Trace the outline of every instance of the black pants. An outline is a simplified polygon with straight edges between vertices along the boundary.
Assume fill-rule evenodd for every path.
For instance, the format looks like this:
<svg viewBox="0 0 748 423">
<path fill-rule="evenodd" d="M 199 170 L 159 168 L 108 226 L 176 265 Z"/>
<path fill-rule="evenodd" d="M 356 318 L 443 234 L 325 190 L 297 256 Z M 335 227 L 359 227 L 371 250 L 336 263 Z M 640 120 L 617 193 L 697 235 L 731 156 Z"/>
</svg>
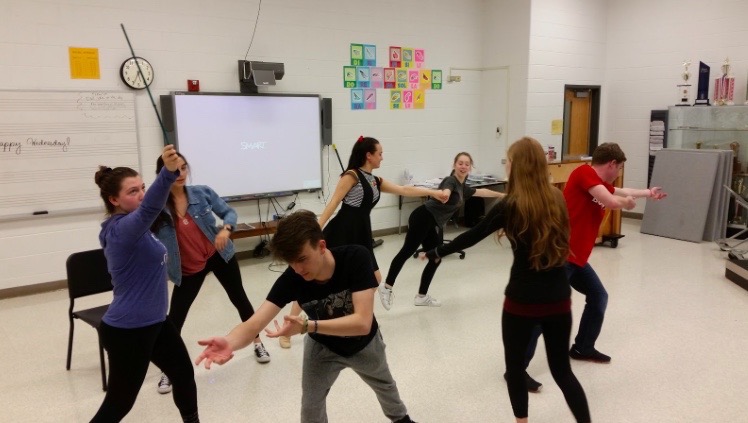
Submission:
<svg viewBox="0 0 748 423">
<path fill-rule="evenodd" d="M 422 245 L 424 250 L 428 251 L 443 244 L 443 233 L 442 228 L 438 227 L 432 214 L 422 205 L 415 209 L 410 215 L 408 224 L 409 224 L 404 243 L 401 249 L 392 261 L 386 279 L 386 283 L 392 287 L 395 283 L 396 279 L 405 263 L 418 249 Z M 430 285 L 434 275 L 440 263 L 438 263 L 433 260 L 429 260 L 422 273 L 420 286 L 418 292 L 423 295 L 427 294 Z"/>
<path fill-rule="evenodd" d="M 182 416 L 185 421 L 196 421 L 198 412 L 197 397 L 193 366 L 184 343 L 172 322 L 167 318 L 164 322 L 140 328 L 129 329 L 115 328 L 102 322 L 100 330 L 103 346 L 107 349 L 109 365 L 108 390 L 101 406 L 91 422 L 119 422 L 126 416 L 133 406 L 146 375 L 150 362 L 154 363 L 169 377 L 173 385 L 173 399 Z"/>
<path fill-rule="evenodd" d="M 510 399 L 515 417 L 523 418 L 528 416 L 528 393 L 525 376 L 526 360 L 526 353 L 533 329 L 538 325 L 542 328 L 549 367 L 554 380 L 561 390 L 577 422 L 586 423 L 591 421 L 588 405 L 584 391 L 572 371 L 568 354 L 572 322 L 570 313 L 534 318 L 515 315 L 504 311 L 502 315 L 502 334 L 505 353 L 506 375 Z"/>
<path fill-rule="evenodd" d="M 246 321 L 255 313 L 243 287 L 241 275 L 237 260 L 234 256 L 226 263 L 217 251 L 207 262 L 205 268 L 196 274 L 183 276 L 180 285 L 173 288 L 169 316 L 180 334 L 190 308 L 197 296 L 203 284 L 208 273 L 213 272 L 227 294 L 230 300 L 239 313 L 241 321 Z"/>
</svg>

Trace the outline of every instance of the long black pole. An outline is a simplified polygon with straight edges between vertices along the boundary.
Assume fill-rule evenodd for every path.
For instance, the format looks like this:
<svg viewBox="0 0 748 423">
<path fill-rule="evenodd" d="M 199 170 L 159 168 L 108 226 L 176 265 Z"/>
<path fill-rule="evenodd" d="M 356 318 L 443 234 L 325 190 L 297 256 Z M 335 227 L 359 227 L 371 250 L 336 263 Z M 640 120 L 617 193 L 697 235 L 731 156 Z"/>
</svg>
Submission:
<svg viewBox="0 0 748 423">
<path fill-rule="evenodd" d="M 340 165 L 342 172 L 345 172 L 345 168 L 343 164 L 340 156 L 335 144 L 332 144 L 333 150 L 334 150 Z"/>
<path fill-rule="evenodd" d="M 170 144 L 169 139 L 159 112 L 157 108 L 152 94 L 150 90 L 149 85 L 146 81 L 143 73 L 139 63 L 136 58 L 136 56 L 124 26 L 122 23 L 121 27 L 134 60 L 138 70 L 138 76 L 142 79 L 151 101 L 153 107 L 155 112 L 163 134 L 164 140 L 165 145 Z"/>
</svg>

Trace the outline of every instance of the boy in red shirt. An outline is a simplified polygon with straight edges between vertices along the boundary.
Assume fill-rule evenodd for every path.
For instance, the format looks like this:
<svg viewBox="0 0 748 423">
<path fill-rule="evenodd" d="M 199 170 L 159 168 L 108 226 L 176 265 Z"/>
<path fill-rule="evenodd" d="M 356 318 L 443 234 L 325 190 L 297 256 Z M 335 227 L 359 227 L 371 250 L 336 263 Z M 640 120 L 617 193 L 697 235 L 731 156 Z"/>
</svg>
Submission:
<svg viewBox="0 0 748 423">
<path fill-rule="evenodd" d="M 572 287 L 586 296 L 586 303 L 580 322 L 578 333 L 569 353 L 570 358 L 600 363 L 610 363 L 611 357 L 595 349 L 595 343 L 601 331 L 608 299 L 608 294 L 596 273 L 587 261 L 589 257 L 596 240 L 606 209 L 612 210 L 623 209 L 630 210 L 636 207 L 636 198 L 651 198 L 658 201 L 667 195 L 659 186 L 646 189 L 616 188 L 612 185 L 626 161 L 626 156 L 617 143 L 603 143 L 594 150 L 590 166 L 584 165 L 578 167 L 570 175 L 563 192 L 568 208 L 570 224 L 570 248 L 571 252 L 566 265 L 566 274 Z M 528 365 L 534 353 L 540 331 L 536 330 L 528 347 L 527 358 Z M 528 389 L 533 392 L 539 391 L 541 384 L 528 377 Z"/>
</svg>

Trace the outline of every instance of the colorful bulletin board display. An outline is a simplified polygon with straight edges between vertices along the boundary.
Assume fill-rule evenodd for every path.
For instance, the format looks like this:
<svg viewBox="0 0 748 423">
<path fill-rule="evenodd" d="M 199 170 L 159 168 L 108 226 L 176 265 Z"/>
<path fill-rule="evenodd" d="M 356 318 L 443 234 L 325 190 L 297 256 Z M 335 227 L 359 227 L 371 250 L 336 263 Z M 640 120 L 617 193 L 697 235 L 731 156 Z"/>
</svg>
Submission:
<svg viewBox="0 0 748 423">
<path fill-rule="evenodd" d="M 376 59 L 376 46 L 371 44 L 353 43 L 350 46 L 350 64 L 343 67 L 343 80 L 345 88 L 351 89 L 351 110 L 376 110 L 376 89 L 382 88 L 391 90 L 389 97 L 390 109 L 425 109 L 426 90 L 442 90 L 443 78 L 442 70 L 425 68 L 425 49 L 395 46 L 388 47 L 388 67 L 377 66 Z"/>
</svg>

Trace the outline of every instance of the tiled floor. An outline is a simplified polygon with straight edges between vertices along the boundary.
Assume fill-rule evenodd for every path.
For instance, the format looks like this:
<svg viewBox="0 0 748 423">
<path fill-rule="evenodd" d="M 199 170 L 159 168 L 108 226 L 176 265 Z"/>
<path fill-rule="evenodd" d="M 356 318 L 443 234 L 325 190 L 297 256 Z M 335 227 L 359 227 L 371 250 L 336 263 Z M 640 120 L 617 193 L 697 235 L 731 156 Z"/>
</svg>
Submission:
<svg viewBox="0 0 748 423">
<path fill-rule="evenodd" d="M 639 221 L 624 220 L 619 248 L 597 247 L 590 260 L 609 291 L 610 298 L 604 327 L 597 347 L 614 358 L 609 365 L 573 362 L 573 368 L 587 393 L 594 422 L 622 423 L 663 422 L 748 422 L 748 293 L 724 278 L 724 254 L 712 243 L 697 244 L 639 234 Z M 377 301 L 375 312 L 385 339 L 390 367 L 412 417 L 420 422 L 512 422 L 513 418 L 503 378 L 503 356 L 500 335 L 500 307 L 511 261 L 511 250 L 488 238 L 467 252 L 467 259 L 448 258 L 438 271 L 430 292 L 444 303 L 441 308 L 413 307 L 413 300 L 423 263 L 416 260 L 407 263 L 396 285 L 396 301 L 391 311 L 385 311 Z M 101 389 L 95 331 L 83 324 L 77 326 L 71 371 L 65 371 L 68 302 L 66 291 L 0 301 L 0 355 L 5 363 L 0 383 L 0 422 L 86 422 L 94 415 L 104 395 Z M 256 363 L 250 350 L 241 351 L 229 364 L 212 370 L 196 369 L 201 419 L 205 422 L 295 422 L 299 416 L 302 340 L 296 337 L 291 350 L 282 350 L 275 341 L 265 340 L 273 362 L 263 365 Z M 192 309 L 182 334 L 193 358 L 200 352 L 196 339 L 223 334 L 238 323 L 238 315 L 211 275 Z M 352 371 L 343 372 L 327 397 L 330 422 L 386 422 L 372 391 Z M 542 393 L 530 395 L 530 421 L 552 423 L 574 421 L 550 375 L 544 355 L 539 354 L 528 369 L 544 386 Z M 156 393 L 158 370 L 152 367 L 127 422 L 175 422 L 180 420 L 170 396 Z M 269 260 L 250 259 L 241 262 L 245 286 L 253 305 L 258 306 L 278 274 L 268 270 Z M 400 246 L 404 235 L 392 235 L 375 251 L 384 272 Z M 581 313 L 584 297 L 573 293 L 575 326 Z"/>
</svg>

